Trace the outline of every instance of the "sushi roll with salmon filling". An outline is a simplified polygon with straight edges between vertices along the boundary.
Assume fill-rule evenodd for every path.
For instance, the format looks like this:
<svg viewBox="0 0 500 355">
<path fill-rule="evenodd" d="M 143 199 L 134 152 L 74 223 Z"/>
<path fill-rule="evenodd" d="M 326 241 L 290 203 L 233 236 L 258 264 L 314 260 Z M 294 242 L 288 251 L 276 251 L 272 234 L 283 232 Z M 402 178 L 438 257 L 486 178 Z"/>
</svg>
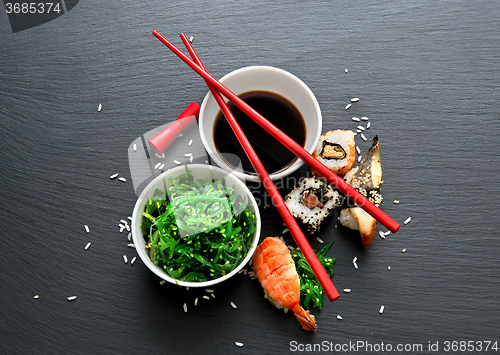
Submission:
<svg viewBox="0 0 500 355">
<path fill-rule="evenodd" d="M 327 218 L 340 203 L 340 197 L 339 193 L 323 180 L 316 177 L 302 178 L 299 183 L 286 197 L 285 202 L 290 211 L 302 226 L 306 233 L 312 234 L 316 233 Z"/>
<path fill-rule="evenodd" d="M 316 149 L 313 154 L 314 157 L 335 173 L 342 176 L 350 170 L 355 162 L 356 155 L 355 146 L 354 133 L 349 130 L 337 130 L 333 131 L 330 131 L 321 136 Z M 316 173 L 311 169 L 312 174 Z"/>
</svg>

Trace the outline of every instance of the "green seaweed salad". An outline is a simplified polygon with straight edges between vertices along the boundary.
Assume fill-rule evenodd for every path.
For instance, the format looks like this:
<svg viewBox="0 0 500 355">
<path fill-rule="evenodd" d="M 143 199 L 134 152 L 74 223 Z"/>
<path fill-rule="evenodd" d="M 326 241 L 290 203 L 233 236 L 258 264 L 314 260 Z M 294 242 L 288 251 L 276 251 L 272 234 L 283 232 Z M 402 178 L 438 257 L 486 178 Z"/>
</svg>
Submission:
<svg viewBox="0 0 500 355">
<path fill-rule="evenodd" d="M 252 236 L 256 228 L 256 215 L 247 208 L 247 201 L 233 192 L 233 188 L 225 185 L 225 180 L 195 179 L 190 170 L 186 166 L 186 173 L 176 178 L 169 178 L 171 184 L 166 193 L 156 189 L 153 199 L 148 200 L 145 206 L 141 227 L 151 261 L 165 271 L 170 277 L 181 281 L 200 282 L 219 278 L 231 272 L 242 262 L 252 245 Z"/>
<path fill-rule="evenodd" d="M 323 289 L 313 272 L 304 256 L 298 248 L 291 251 L 292 260 L 294 260 L 297 273 L 299 277 L 300 285 L 300 303 L 304 309 L 310 309 L 310 306 L 315 307 L 321 310 L 323 303 Z M 334 275 L 334 263 L 336 262 L 336 258 L 326 257 L 326 254 L 334 242 L 333 241 L 326 244 L 322 249 L 317 252 L 315 252 L 321 264 L 324 268 L 330 278 Z"/>
</svg>

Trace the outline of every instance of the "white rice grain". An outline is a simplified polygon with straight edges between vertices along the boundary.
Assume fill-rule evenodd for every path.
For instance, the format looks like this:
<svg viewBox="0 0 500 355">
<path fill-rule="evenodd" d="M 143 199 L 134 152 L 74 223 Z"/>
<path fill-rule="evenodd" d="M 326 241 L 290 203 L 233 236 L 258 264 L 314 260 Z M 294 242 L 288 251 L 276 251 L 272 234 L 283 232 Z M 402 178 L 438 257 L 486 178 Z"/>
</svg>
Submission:
<svg viewBox="0 0 500 355">
<path fill-rule="evenodd" d="M 368 122 L 366 128 L 367 129 L 369 129 L 371 126 L 371 122 Z"/>
<path fill-rule="evenodd" d="M 100 103 L 99 103 L 97 111 L 100 112 L 101 112 L 102 108 L 102 104 Z"/>
<path fill-rule="evenodd" d="M 183 307 L 184 312 L 188 313 L 187 312 L 187 304 L 185 303 L 184 302 Z"/>
<path fill-rule="evenodd" d="M 405 253 L 406 252 L 406 248 L 404 248 L 403 250 L 402 248 L 402 253 Z"/>
<path fill-rule="evenodd" d="M 194 306 L 197 306 L 198 302 L 198 298 L 196 298 L 194 302 Z"/>
<path fill-rule="evenodd" d="M 33 297 L 34 299 L 38 299 L 39 297 L 38 293 L 37 295 L 34 295 Z"/>
<path fill-rule="evenodd" d="M 189 158 L 190 163 L 193 163 L 194 159 L 193 155 L 192 157 L 191 155 Z"/>
<path fill-rule="evenodd" d="M 162 157 L 160 154 L 156 153 L 155 154 L 156 157 L 161 159 Z"/>
<path fill-rule="evenodd" d="M 360 150 L 359 146 L 356 146 L 356 150 L 358 154 L 361 154 L 361 150 Z"/>
<path fill-rule="evenodd" d="M 391 270 L 391 266 L 389 266 L 386 268 L 390 271 Z"/>
<path fill-rule="evenodd" d="M 233 302 L 230 303 L 233 308 L 236 309 L 237 307 L 235 303 Z"/>
<path fill-rule="evenodd" d="M 244 343 L 239 342 L 235 342 L 235 345 L 239 347 L 243 347 L 244 345 Z"/>
<path fill-rule="evenodd" d="M 209 295 L 213 298 L 216 298 L 214 293 L 212 293 Z"/>
<path fill-rule="evenodd" d="M 357 262 L 357 257 L 354 257 L 352 261 L 353 263 Z"/>
<path fill-rule="evenodd" d="M 364 136 L 365 135 L 361 133 L 360 136 L 365 142 L 366 140 L 368 139 Z"/>
<path fill-rule="evenodd" d="M 114 179 L 120 175 L 117 173 L 116 173 L 112 175 L 111 174 L 110 179 Z"/>
<path fill-rule="evenodd" d="M 67 297 L 67 299 L 68 301 L 72 301 L 76 299 L 78 297 L 76 296 L 71 296 Z"/>
<path fill-rule="evenodd" d="M 123 255 L 123 260 L 126 265 L 128 263 L 128 259 L 126 255 Z"/>
<path fill-rule="evenodd" d="M 319 243 L 323 244 L 324 243 L 322 239 L 318 237 L 316 238 Z"/>
<path fill-rule="evenodd" d="M 358 129 L 362 131 L 366 130 L 365 129 L 363 126 L 359 125 L 358 124 L 357 129 Z"/>
<path fill-rule="evenodd" d="M 383 239 L 385 239 L 385 233 L 383 231 L 379 231 L 379 236 Z"/>
<path fill-rule="evenodd" d="M 352 102 L 359 102 L 359 98 L 355 97 L 356 98 L 352 98 L 351 101 Z"/>
<path fill-rule="evenodd" d="M 353 263 L 354 268 L 357 269 L 358 269 L 358 267 L 357 263 Z"/>
<path fill-rule="evenodd" d="M 119 223 L 120 233 L 122 233 L 124 231 L 125 227 L 124 225 L 120 224 Z"/>
<path fill-rule="evenodd" d="M 361 162 L 362 158 L 362 157 L 363 156 L 359 155 L 357 160 L 359 164 Z"/>
<path fill-rule="evenodd" d="M 211 298 L 209 296 L 205 295 L 204 294 L 203 298 L 208 300 Z"/>
<path fill-rule="evenodd" d="M 126 178 L 122 177 L 118 178 L 119 181 L 120 179 L 120 181 L 125 183 L 127 181 Z"/>
<path fill-rule="evenodd" d="M 84 227 L 87 233 L 91 232 L 90 231 L 88 225 L 84 225 Z"/>
<path fill-rule="evenodd" d="M 361 120 L 366 121 L 370 120 L 368 119 L 370 118 L 363 116 L 365 117 L 361 117 Z"/>
<path fill-rule="evenodd" d="M 340 320 L 342 320 L 343 319 L 341 315 L 337 315 L 337 319 Z"/>
<path fill-rule="evenodd" d="M 155 171 L 156 170 L 161 166 L 161 164 L 159 161 L 154 167 Z"/>
<path fill-rule="evenodd" d="M 128 216 L 127 219 L 131 221 L 132 221 L 132 217 L 130 216 Z"/>
<path fill-rule="evenodd" d="M 352 105 L 353 104 L 348 104 L 345 106 L 345 110 L 348 110 Z"/>
<path fill-rule="evenodd" d="M 360 118 L 356 117 L 352 117 L 352 121 L 359 122 L 360 122 Z"/>
<path fill-rule="evenodd" d="M 362 133 L 362 132 L 359 128 L 358 130 L 357 128 L 356 133 Z"/>
<path fill-rule="evenodd" d="M 180 161 L 176 160 L 173 161 L 173 162 L 178 165 L 182 164 L 181 163 Z"/>
<path fill-rule="evenodd" d="M 161 158 L 164 159 L 165 157 L 165 153 L 162 153 Z"/>
<path fill-rule="evenodd" d="M 189 42 L 192 43 L 194 39 L 194 38 L 192 35 L 189 39 Z"/>
<path fill-rule="evenodd" d="M 348 74 L 348 69 L 347 68 L 344 70 L 346 74 L 347 72 Z"/>
<path fill-rule="evenodd" d="M 178 138 L 183 136 L 183 134 L 181 133 L 177 135 Z"/>
<path fill-rule="evenodd" d="M 88 250 L 91 245 L 91 241 L 90 243 L 89 241 L 85 247 L 85 250 Z"/>
<path fill-rule="evenodd" d="M 382 304 L 379 310 L 379 313 L 382 314 L 384 312 L 385 308 L 384 304 L 383 306 Z"/>
<path fill-rule="evenodd" d="M 162 285 L 166 283 L 166 280 L 162 280 L 158 283 L 161 285 Z"/>
<path fill-rule="evenodd" d="M 411 217 L 408 217 L 404 222 L 405 225 L 409 223 L 411 221 Z"/>
<path fill-rule="evenodd" d="M 192 139 L 188 142 L 188 146 L 191 146 L 193 144 L 193 140 Z"/>
<path fill-rule="evenodd" d="M 343 292 L 348 293 L 352 292 L 351 291 L 351 289 L 350 288 L 347 288 L 343 289 Z"/>
<path fill-rule="evenodd" d="M 286 228 L 282 231 L 282 234 L 285 234 L 289 232 L 289 230 L 290 229 Z"/>
<path fill-rule="evenodd" d="M 190 157 L 194 154 L 191 153 L 187 153 L 183 155 L 186 157 Z"/>
<path fill-rule="evenodd" d="M 212 293 L 215 291 L 212 289 L 206 289 L 205 291 L 208 293 Z"/>
<path fill-rule="evenodd" d="M 163 170 L 165 166 L 165 165 L 163 162 L 158 169 L 159 170 Z"/>
<path fill-rule="evenodd" d="M 131 248 L 135 248 L 135 245 L 133 243 L 129 243 L 127 246 Z"/>
<path fill-rule="evenodd" d="M 398 204 L 401 202 L 398 200 L 394 200 L 393 202 L 394 204 Z"/>
<path fill-rule="evenodd" d="M 387 236 L 391 234 L 391 231 L 387 231 L 383 234 L 386 236 Z"/>
<path fill-rule="evenodd" d="M 131 241 L 132 235 L 130 231 L 128 234 L 127 240 L 128 238 L 128 241 Z"/>
<path fill-rule="evenodd" d="M 134 144 L 133 146 L 133 150 L 136 151 L 137 151 L 137 144 Z"/>
<path fill-rule="evenodd" d="M 137 259 L 137 257 L 133 257 L 130 264 L 133 265 Z"/>
</svg>

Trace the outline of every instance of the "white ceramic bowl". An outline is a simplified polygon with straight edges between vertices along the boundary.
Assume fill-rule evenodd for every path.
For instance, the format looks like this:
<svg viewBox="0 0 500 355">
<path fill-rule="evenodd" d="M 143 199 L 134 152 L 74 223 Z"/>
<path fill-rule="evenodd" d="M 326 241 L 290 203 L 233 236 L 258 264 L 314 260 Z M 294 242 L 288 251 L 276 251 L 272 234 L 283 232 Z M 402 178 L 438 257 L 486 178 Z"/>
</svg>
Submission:
<svg viewBox="0 0 500 355">
<path fill-rule="evenodd" d="M 175 167 L 161 174 L 148 184 L 139 197 L 134 207 L 131 224 L 131 231 L 136 250 L 139 256 L 146 266 L 158 276 L 167 281 L 181 286 L 192 287 L 207 287 L 221 282 L 228 279 L 237 273 L 249 262 L 258 244 L 260 235 L 261 225 L 261 221 L 258 206 L 252 194 L 243 182 L 233 175 L 220 168 L 208 165 L 200 164 L 192 164 L 188 166 L 195 179 L 220 179 L 224 178 L 227 186 L 233 187 L 233 192 L 248 200 L 247 208 L 256 214 L 256 230 L 252 236 L 252 246 L 243 260 L 234 270 L 222 277 L 212 280 L 204 282 L 194 282 L 178 281 L 174 279 L 151 261 L 145 247 L 145 240 L 141 230 L 142 213 L 148 200 L 154 197 L 155 190 L 159 189 L 164 192 L 171 184 L 169 177 L 177 177 L 186 173 L 184 166 Z"/>
<path fill-rule="evenodd" d="M 294 104 L 303 117 L 306 128 L 306 138 L 304 146 L 305 150 L 312 154 L 317 145 L 322 130 L 322 118 L 319 105 L 314 95 L 305 83 L 291 73 L 277 68 L 266 66 L 249 66 L 234 71 L 224 76 L 220 81 L 225 86 L 237 95 L 252 91 L 269 91 L 284 97 Z M 220 109 L 212 94 L 208 92 L 201 105 L 199 116 L 199 127 L 201 139 L 208 153 L 215 163 L 222 168 L 235 174 L 238 178 L 248 181 L 259 181 L 259 176 L 247 174 L 228 165 L 217 152 L 213 138 L 214 121 Z M 291 166 L 279 172 L 269 172 L 272 180 L 280 179 L 294 172 L 304 163 L 298 158 Z"/>
</svg>

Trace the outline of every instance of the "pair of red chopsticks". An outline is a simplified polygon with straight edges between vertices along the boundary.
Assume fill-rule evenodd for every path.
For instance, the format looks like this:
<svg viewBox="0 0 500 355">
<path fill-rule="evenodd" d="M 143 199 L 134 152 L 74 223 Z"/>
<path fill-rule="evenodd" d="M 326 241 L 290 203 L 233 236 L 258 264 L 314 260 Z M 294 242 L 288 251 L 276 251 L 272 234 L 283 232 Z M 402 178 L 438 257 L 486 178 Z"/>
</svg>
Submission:
<svg viewBox="0 0 500 355">
<path fill-rule="evenodd" d="M 330 301 L 338 299 L 339 295 L 332 282 L 323 268 L 294 218 L 286 206 L 283 200 L 242 130 L 225 103 L 220 94 L 222 94 L 282 144 L 311 167 L 319 174 L 327 179 L 327 181 L 373 217 L 393 233 L 399 230 L 399 224 L 374 205 L 358 192 L 316 159 L 301 146 L 266 119 L 208 73 L 185 35 L 181 33 L 181 38 L 193 59 L 193 61 L 157 31 L 152 31 L 155 36 L 203 78 L 206 82 L 245 152 L 276 206 L 282 218 L 285 222 L 291 234 L 326 293 Z"/>
</svg>

